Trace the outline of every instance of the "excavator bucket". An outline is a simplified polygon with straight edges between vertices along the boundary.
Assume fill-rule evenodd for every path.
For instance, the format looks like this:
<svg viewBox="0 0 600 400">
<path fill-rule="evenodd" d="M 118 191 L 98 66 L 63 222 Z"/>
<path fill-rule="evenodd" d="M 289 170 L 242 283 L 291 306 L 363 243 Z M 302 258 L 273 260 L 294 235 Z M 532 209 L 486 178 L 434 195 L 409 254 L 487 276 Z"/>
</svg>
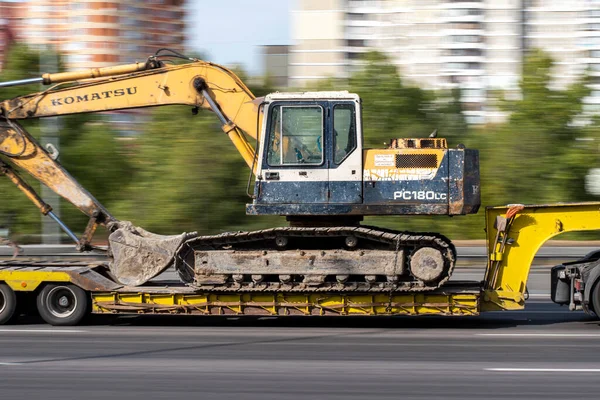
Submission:
<svg viewBox="0 0 600 400">
<path fill-rule="evenodd" d="M 134 286 L 142 285 L 166 270 L 173 262 L 177 248 L 186 240 L 197 236 L 196 232 L 168 236 L 154 234 L 135 226 L 129 221 L 120 221 L 115 223 L 118 228 L 109 235 L 109 241 L 112 257 L 109 267 L 110 271 L 119 282 L 125 285 Z"/>
</svg>

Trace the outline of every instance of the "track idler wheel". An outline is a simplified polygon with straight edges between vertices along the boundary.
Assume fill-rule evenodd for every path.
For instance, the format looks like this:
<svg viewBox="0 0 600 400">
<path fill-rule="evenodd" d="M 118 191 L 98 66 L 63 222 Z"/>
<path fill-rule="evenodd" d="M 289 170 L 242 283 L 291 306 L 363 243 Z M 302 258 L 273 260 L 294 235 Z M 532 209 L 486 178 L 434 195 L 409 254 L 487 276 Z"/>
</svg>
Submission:
<svg viewBox="0 0 600 400">
<path fill-rule="evenodd" d="M 421 247 L 412 254 L 410 260 L 410 273 L 416 278 L 427 283 L 433 283 L 440 280 L 446 274 L 445 267 L 444 257 L 440 250 L 432 247 Z"/>
</svg>

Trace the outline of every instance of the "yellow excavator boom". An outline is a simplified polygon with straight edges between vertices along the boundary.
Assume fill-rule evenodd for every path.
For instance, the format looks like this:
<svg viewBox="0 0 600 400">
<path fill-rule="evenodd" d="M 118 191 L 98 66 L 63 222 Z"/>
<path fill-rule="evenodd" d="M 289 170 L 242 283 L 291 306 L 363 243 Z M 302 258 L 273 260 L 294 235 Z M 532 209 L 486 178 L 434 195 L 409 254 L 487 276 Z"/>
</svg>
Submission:
<svg viewBox="0 0 600 400">
<path fill-rule="evenodd" d="M 39 78 L 0 83 L 2 87 L 38 82 L 51 86 L 46 90 L 0 102 L 0 151 L 1 171 L 11 179 L 37 206 L 43 214 L 54 218 L 77 244 L 80 250 L 90 249 L 91 238 L 98 225 L 104 225 L 116 234 L 111 242 L 112 253 L 129 259 L 137 255 L 126 251 L 125 247 L 131 245 L 131 239 L 139 247 L 149 242 L 148 255 L 158 250 L 171 254 L 187 235 L 171 237 L 159 237 L 116 219 L 60 165 L 53 155 L 49 153 L 27 132 L 19 125 L 18 120 L 83 113 L 131 109 L 169 105 L 190 105 L 194 110 L 206 109 L 215 113 L 219 119 L 223 130 L 228 136 L 252 172 L 256 170 L 255 148 L 249 139 L 258 140 L 258 128 L 261 123 L 260 103 L 246 86 L 231 70 L 213 63 L 192 59 L 188 63 L 176 65 L 162 63 L 160 56 L 152 56 L 146 62 L 74 72 L 44 74 Z M 18 174 L 11 166 L 24 170 L 75 206 L 91 219 L 82 237 L 78 238 L 53 214 L 51 209 Z M 160 265 L 170 262 L 170 257 L 158 257 Z M 141 282 L 132 278 L 126 283 L 135 284 Z"/>
</svg>

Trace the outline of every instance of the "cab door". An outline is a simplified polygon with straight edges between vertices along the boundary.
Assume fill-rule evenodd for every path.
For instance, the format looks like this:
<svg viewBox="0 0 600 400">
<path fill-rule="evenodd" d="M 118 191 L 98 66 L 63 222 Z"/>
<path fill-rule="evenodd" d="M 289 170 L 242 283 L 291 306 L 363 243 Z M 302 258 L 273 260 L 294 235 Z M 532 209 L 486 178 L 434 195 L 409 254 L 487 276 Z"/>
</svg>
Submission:
<svg viewBox="0 0 600 400">
<path fill-rule="evenodd" d="M 360 134 L 360 122 L 359 113 L 361 104 L 357 101 L 330 102 L 329 134 L 328 151 L 329 167 L 328 171 L 329 189 L 329 203 L 348 204 L 362 203 L 362 138 Z"/>
<path fill-rule="evenodd" d="M 258 192 L 257 202 L 264 204 L 314 204 L 327 203 L 329 194 L 327 149 L 329 145 L 327 140 L 329 127 L 327 115 L 328 101 L 275 101 L 269 107 L 269 113 L 264 142 L 266 146 L 263 152 L 260 186 Z"/>
</svg>

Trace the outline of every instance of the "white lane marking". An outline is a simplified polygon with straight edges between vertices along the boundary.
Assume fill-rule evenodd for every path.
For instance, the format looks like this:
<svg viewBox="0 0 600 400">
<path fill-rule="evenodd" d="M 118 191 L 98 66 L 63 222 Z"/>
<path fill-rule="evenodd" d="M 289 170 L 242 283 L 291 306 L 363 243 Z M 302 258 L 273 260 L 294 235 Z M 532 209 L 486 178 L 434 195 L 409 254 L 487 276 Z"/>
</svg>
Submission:
<svg viewBox="0 0 600 400">
<path fill-rule="evenodd" d="M 574 337 L 600 337 L 600 333 L 476 333 L 475 336 L 501 337 L 557 337 L 561 338 Z"/>
<path fill-rule="evenodd" d="M 21 363 L 5 362 L 0 362 L 0 366 L 9 366 L 22 365 Z"/>
<path fill-rule="evenodd" d="M 553 314 L 555 315 L 560 313 L 561 314 L 571 314 L 574 312 L 567 310 L 569 309 L 563 309 L 565 310 L 549 311 L 545 311 L 525 310 L 513 310 L 511 311 L 523 314 Z M 508 311 L 499 311 L 500 313 L 505 313 Z M 498 312 L 498 311 L 494 311 L 494 312 Z"/>
<path fill-rule="evenodd" d="M 529 296 L 531 298 L 550 298 L 550 293 L 530 293 Z"/>
<path fill-rule="evenodd" d="M 596 368 L 592 369 L 580 368 L 485 368 L 484 370 L 488 371 L 497 372 L 547 372 L 551 373 L 562 372 L 591 372 L 596 373 L 600 372 L 600 369 Z"/>
<path fill-rule="evenodd" d="M 0 333 L 84 333 L 89 332 L 84 330 L 55 329 L 0 329 Z"/>
</svg>

